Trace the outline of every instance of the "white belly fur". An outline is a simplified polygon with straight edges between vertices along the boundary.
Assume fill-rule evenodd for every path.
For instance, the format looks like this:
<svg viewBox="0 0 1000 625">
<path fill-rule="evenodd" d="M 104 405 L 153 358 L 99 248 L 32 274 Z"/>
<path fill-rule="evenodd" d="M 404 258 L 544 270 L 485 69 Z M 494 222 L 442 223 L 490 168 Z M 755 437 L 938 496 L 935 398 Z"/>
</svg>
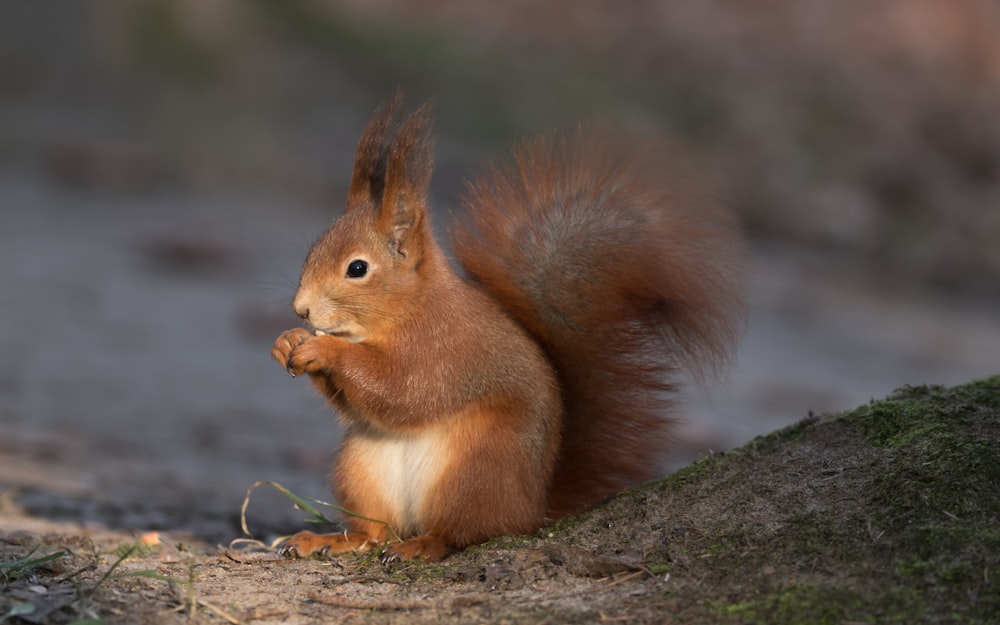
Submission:
<svg viewBox="0 0 1000 625">
<path fill-rule="evenodd" d="M 402 534 L 411 534 L 420 531 L 423 524 L 422 511 L 427 495 L 437 480 L 446 459 L 446 451 L 443 438 L 436 431 L 413 436 L 383 437 L 361 441 L 361 454 L 369 470 L 375 476 L 386 502 L 393 508 L 396 530 Z"/>
</svg>

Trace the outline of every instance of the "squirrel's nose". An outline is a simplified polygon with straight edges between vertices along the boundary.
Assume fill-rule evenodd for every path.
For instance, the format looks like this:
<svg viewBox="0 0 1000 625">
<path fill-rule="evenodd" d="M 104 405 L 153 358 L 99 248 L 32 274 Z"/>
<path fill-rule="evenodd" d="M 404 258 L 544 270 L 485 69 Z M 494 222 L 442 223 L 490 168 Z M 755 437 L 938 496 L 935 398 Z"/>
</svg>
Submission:
<svg viewBox="0 0 1000 625">
<path fill-rule="evenodd" d="M 298 293 L 293 302 L 292 306 L 295 313 L 304 320 L 308 320 L 310 311 L 306 298 L 302 298 Z"/>
<path fill-rule="evenodd" d="M 309 322 L 311 312 L 316 308 L 317 298 L 311 293 L 300 288 L 293 299 L 292 306 L 295 313 L 304 320 Z"/>
</svg>

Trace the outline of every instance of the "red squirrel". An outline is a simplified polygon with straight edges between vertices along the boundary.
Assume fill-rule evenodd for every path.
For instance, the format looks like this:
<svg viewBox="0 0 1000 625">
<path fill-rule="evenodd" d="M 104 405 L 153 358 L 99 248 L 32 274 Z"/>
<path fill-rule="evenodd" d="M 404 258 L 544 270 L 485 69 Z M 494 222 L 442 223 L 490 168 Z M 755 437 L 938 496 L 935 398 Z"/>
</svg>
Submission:
<svg viewBox="0 0 1000 625">
<path fill-rule="evenodd" d="M 336 499 L 349 511 L 346 532 L 325 535 L 299 531 L 279 547 L 289 557 L 386 547 L 384 559 L 440 559 L 456 550 L 502 535 L 532 533 L 549 520 L 584 511 L 623 489 L 656 476 L 669 430 L 680 372 L 700 381 L 719 370 L 730 354 L 742 320 L 740 241 L 733 217 L 690 184 L 671 176 L 667 160 L 656 148 L 630 146 L 598 134 L 552 135 L 518 145 L 509 164 L 495 164 L 463 195 L 464 215 L 450 231 L 454 253 L 467 277 L 461 277 L 434 238 L 428 217 L 427 190 L 432 168 L 431 116 L 428 104 L 400 121 L 398 95 L 374 115 L 359 143 L 345 211 L 310 249 L 292 308 L 314 331 L 295 327 L 275 340 L 271 355 L 294 376 L 305 372 L 334 406 L 346 430 L 331 476 Z"/>
</svg>

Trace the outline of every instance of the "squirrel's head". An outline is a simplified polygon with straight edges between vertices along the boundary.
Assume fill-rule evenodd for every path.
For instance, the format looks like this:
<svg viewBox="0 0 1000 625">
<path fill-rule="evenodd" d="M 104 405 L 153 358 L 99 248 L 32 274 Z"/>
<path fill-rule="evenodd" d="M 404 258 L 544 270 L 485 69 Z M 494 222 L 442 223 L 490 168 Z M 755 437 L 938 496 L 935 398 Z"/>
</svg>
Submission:
<svg viewBox="0 0 1000 625">
<path fill-rule="evenodd" d="M 345 212 L 313 246 L 304 265 L 293 305 L 294 311 L 317 330 L 356 342 L 364 341 L 381 325 L 406 316 L 429 271 L 425 263 L 434 245 L 426 218 L 426 194 L 432 168 L 432 153 L 430 107 L 426 104 L 398 125 L 394 118 L 401 98 L 398 93 L 392 101 L 378 111 L 366 129 L 359 144 Z"/>
</svg>

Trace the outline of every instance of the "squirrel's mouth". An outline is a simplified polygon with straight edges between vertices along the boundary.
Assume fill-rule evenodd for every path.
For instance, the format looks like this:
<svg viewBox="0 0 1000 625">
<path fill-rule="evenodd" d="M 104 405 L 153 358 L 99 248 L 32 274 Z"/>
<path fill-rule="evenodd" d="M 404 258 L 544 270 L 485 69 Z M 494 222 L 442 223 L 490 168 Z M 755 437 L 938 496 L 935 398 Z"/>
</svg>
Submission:
<svg viewBox="0 0 1000 625">
<path fill-rule="evenodd" d="M 314 336 L 332 336 L 345 339 L 353 343 L 361 342 L 363 336 L 347 330 L 335 331 L 337 330 L 328 330 L 314 329 Z"/>
</svg>

